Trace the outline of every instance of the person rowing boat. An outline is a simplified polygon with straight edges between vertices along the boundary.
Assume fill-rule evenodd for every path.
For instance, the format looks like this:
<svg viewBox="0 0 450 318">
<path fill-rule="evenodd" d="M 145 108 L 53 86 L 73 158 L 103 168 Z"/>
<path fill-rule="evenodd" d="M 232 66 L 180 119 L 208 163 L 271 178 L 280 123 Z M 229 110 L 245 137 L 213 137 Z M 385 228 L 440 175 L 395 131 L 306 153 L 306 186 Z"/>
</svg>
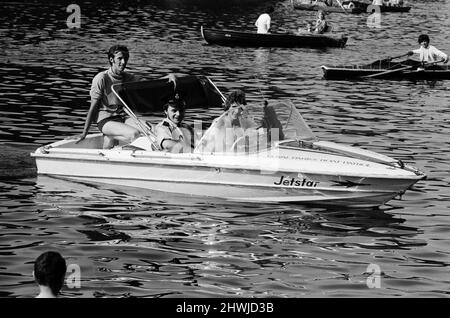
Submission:
<svg viewBox="0 0 450 318">
<path fill-rule="evenodd" d="M 430 44 L 430 40 L 429 36 L 425 34 L 421 34 L 418 38 L 418 43 L 421 45 L 420 48 L 407 52 L 408 55 L 419 54 L 419 58 L 420 62 L 425 63 L 434 63 L 442 61 L 446 64 L 449 60 L 449 56 L 435 47 Z"/>
</svg>

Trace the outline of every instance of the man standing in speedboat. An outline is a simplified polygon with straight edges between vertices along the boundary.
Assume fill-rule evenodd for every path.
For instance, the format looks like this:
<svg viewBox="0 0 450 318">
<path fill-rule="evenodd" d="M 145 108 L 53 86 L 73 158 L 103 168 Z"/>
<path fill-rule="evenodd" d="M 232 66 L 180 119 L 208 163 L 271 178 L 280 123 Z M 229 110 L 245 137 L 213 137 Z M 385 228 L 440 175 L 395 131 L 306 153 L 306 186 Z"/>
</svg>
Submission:
<svg viewBox="0 0 450 318">
<path fill-rule="evenodd" d="M 132 119 L 128 117 L 124 110 L 122 103 L 112 91 L 112 85 L 126 82 L 137 81 L 137 77 L 125 71 L 130 55 L 127 47 L 122 45 L 113 45 L 108 52 L 108 59 L 110 66 L 108 70 L 98 73 L 93 79 L 90 92 L 91 100 L 89 109 L 84 127 L 83 132 L 76 143 L 82 141 L 87 135 L 92 122 L 96 122 L 99 130 L 105 135 L 104 140 L 103 148 L 108 149 L 113 147 L 117 141 L 129 143 L 136 139 L 140 133 Z M 167 78 L 173 82 L 175 87 L 175 76 L 171 74 Z"/>
<path fill-rule="evenodd" d="M 182 122 L 183 121 L 186 107 L 186 102 L 180 98 L 179 94 L 175 94 L 174 98 L 164 105 L 164 113 L 166 114 L 166 118 L 159 123 L 156 127 L 156 133 L 158 146 L 163 150 L 174 153 L 187 152 L 192 152 L 194 144 L 194 131 L 190 126 Z"/>
<path fill-rule="evenodd" d="M 257 33 L 261 34 L 265 34 L 269 33 L 269 31 L 271 23 L 271 19 L 270 14 L 274 12 L 274 10 L 273 6 L 269 6 L 265 11 L 265 13 L 261 14 L 258 18 L 255 23 L 255 25 L 257 28 Z"/>
<path fill-rule="evenodd" d="M 430 42 L 429 36 L 425 34 L 421 34 L 418 39 L 418 43 L 422 46 L 419 48 L 408 52 L 408 55 L 413 55 L 414 53 L 419 54 L 419 58 L 422 63 L 424 62 L 429 63 L 438 62 L 443 61 L 441 62 L 447 63 L 449 59 L 449 56 L 435 47 L 429 44 Z"/>
</svg>

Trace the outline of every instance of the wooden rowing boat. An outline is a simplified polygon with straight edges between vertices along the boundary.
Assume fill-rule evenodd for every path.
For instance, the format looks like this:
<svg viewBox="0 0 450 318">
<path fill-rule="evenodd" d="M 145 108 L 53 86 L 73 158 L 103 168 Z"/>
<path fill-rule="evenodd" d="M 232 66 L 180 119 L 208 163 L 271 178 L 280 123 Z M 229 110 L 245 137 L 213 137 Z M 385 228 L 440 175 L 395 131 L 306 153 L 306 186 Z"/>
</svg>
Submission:
<svg viewBox="0 0 450 318">
<path fill-rule="evenodd" d="M 299 0 L 292 0 L 293 8 L 299 10 L 316 11 L 321 10 L 326 12 L 347 13 L 356 14 L 367 13 L 365 12 L 371 13 L 374 9 L 375 6 L 369 7 L 372 4 L 359 1 L 342 1 L 343 8 L 339 5 L 327 6 L 323 4 L 306 4 Z M 395 12 L 400 13 L 405 12 L 409 12 L 412 6 L 390 6 L 384 5 L 379 7 L 381 12 Z"/>
<path fill-rule="evenodd" d="M 298 35 L 287 33 L 279 33 L 259 34 L 255 32 L 246 32 L 212 29 L 207 29 L 202 26 L 201 31 L 202 36 L 207 43 L 228 46 L 253 47 L 310 47 L 314 48 L 337 47 L 344 47 L 348 38 L 342 35 L 326 34 L 310 34 Z"/>
<path fill-rule="evenodd" d="M 428 67 L 422 68 L 421 63 L 413 60 L 406 60 L 401 62 L 382 61 L 378 61 L 375 63 L 364 65 L 356 65 L 344 66 L 340 65 L 336 66 L 321 66 L 325 79 L 331 79 L 335 80 L 344 79 L 359 79 L 367 77 L 373 77 L 381 79 L 416 80 L 446 80 L 450 79 L 450 65 L 432 65 Z M 372 76 L 384 72 L 385 74 L 378 76 Z M 402 70 L 400 70 L 406 66 L 411 66 Z"/>
</svg>

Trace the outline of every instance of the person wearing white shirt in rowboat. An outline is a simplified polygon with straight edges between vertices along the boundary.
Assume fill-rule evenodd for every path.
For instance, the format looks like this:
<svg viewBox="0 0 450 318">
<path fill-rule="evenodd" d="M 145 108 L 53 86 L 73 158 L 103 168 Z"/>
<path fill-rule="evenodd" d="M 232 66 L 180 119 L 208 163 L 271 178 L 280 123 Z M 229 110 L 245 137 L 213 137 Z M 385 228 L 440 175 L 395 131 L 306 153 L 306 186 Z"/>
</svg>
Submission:
<svg viewBox="0 0 450 318">
<path fill-rule="evenodd" d="M 194 133 L 192 127 L 182 122 L 183 121 L 186 107 L 186 103 L 180 97 L 178 93 L 169 102 L 164 105 L 164 111 L 167 117 L 156 126 L 156 133 L 158 146 L 163 150 L 174 153 L 187 152 L 192 152 L 193 146 Z"/>
<path fill-rule="evenodd" d="M 257 28 L 257 33 L 261 34 L 265 34 L 269 33 L 270 26 L 271 22 L 271 19 L 270 14 L 274 12 L 274 10 L 273 6 L 269 6 L 265 11 L 266 12 L 260 15 L 255 23 L 255 25 Z"/>
<path fill-rule="evenodd" d="M 422 46 L 419 48 L 408 52 L 408 55 L 419 54 L 419 58 L 422 63 L 430 63 L 444 61 L 442 62 L 447 63 L 449 59 L 449 56 L 435 47 L 429 44 L 431 42 L 427 34 L 421 34 L 418 39 L 418 43 Z"/>
</svg>

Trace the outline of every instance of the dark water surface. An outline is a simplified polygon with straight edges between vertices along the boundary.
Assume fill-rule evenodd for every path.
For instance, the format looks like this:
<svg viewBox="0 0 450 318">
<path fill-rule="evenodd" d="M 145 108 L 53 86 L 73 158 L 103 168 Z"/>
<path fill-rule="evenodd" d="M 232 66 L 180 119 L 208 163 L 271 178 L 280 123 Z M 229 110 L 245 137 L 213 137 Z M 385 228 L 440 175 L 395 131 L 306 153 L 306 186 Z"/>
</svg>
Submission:
<svg viewBox="0 0 450 318">
<path fill-rule="evenodd" d="M 80 30 L 69 30 L 66 25 L 68 1 L 47 1 L 43 4 L 4 1 L 0 5 L 0 43 L 4 51 L 0 64 L 0 143 L 30 150 L 81 131 L 88 107 L 90 82 L 97 72 L 107 67 L 106 50 L 117 41 L 126 44 L 131 52 L 129 70 L 143 77 L 156 78 L 168 72 L 209 75 L 223 92 L 244 87 L 250 100 L 261 101 L 261 93 L 271 101 L 289 99 L 297 106 L 318 136 L 376 151 L 413 164 L 426 172 L 429 178 L 420 182 L 400 200 L 394 200 L 377 210 L 322 209 L 294 205 L 238 204 L 205 198 L 194 198 L 147 191 L 73 182 L 45 177 L 0 181 L 0 297 L 32 297 L 38 293 L 31 274 L 34 259 L 43 251 L 58 250 L 67 258 L 67 263 L 81 266 L 81 288 L 64 288 L 62 296 L 107 297 L 307 297 L 359 296 L 448 297 L 450 290 L 450 211 L 449 81 L 436 82 L 382 81 L 324 81 L 319 65 L 364 63 L 388 56 L 398 55 L 418 46 L 416 37 L 423 32 L 428 33 L 436 47 L 450 54 L 449 1 L 410 1 L 413 7 L 409 14 L 383 14 L 380 29 L 366 27 L 367 15 L 330 14 L 329 20 L 350 36 L 345 49 L 277 49 L 231 48 L 207 45 L 200 36 L 200 25 L 251 31 L 262 6 L 207 8 L 178 1 L 84 2 L 80 4 L 82 17 Z M 293 11 L 286 2 L 276 2 L 277 11 L 273 16 L 275 28 L 293 29 L 314 17 L 312 12 Z M 381 270 L 381 288 L 369 288 L 366 283 L 371 277 L 367 267 L 372 264 Z M 211 121 L 221 110 L 213 108 L 212 112 L 188 113 L 186 119 Z"/>
</svg>

